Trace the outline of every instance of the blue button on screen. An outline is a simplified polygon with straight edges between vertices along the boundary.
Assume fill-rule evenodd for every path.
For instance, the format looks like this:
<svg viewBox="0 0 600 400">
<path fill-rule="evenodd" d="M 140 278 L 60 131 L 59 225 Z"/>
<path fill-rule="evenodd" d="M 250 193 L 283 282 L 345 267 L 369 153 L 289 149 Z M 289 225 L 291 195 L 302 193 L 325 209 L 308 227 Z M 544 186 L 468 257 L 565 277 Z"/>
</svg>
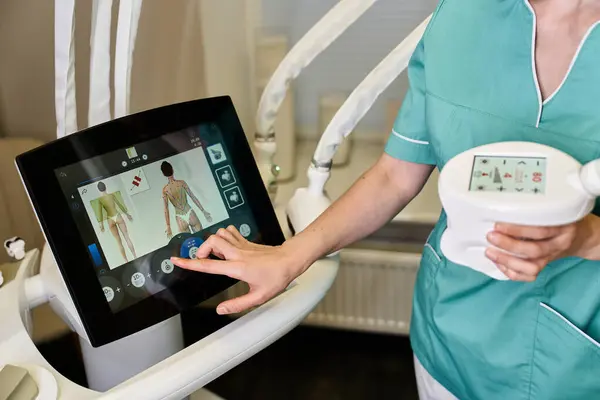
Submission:
<svg viewBox="0 0 600 400">
<path fill-rule="evenodd" d="M 101 265 L 102 265 L 102 259 L 96 244 L 88 245 L 88 249 L 95 265 L 97 267 Z"/>
<path fill-rule="evenodd" d="M 201 246 L 204 241 L 201 238 L 193 237 L 185 240 L 182 245 L 180 251 L 180 257 L 185 258 L 195 258 L 196 250 Z"/>
</svg>

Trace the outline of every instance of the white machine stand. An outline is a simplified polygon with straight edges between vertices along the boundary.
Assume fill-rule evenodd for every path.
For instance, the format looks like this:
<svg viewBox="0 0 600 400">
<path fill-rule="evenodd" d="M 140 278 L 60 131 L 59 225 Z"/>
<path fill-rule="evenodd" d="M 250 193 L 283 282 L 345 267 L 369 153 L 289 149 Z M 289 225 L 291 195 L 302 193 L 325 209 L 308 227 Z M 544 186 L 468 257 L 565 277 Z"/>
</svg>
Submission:
<svg viewBox="0 0 600 400">
<path fill-rule="evenodd" d="M 496 222 L 501 222 L 532 226 L 559 226 L 572 223 L 582 219 L 592 211 L 597 196 L 600 196 L 600 160 L 593 161 L 584 166 L 567 154 L 548 146 L 526 142 L 502 142 L 474 148 L 460 154 L 449 161 L 441 172 L 438 184 L 440 198 L 447 215 L 448 226 L 441 239 L 441 252 L 452 262 L 466 266 L 499 280 L 509 279 L 485 255 L 485 249 L 491 246 L 485 237 L 492 231 Z"/>
</svg>

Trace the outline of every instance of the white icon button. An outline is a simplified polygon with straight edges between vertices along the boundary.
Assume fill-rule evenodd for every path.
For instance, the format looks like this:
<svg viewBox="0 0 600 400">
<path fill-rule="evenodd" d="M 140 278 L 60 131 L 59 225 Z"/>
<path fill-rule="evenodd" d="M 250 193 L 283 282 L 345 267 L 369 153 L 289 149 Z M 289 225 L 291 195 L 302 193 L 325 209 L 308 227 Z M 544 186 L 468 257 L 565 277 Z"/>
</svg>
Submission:
<svg viewBox="0 0 600 400">
<path fill-rule="evenodd" d="M 216 172 L 220 186 L 224 188 L 228 187 L 236 183 L 236 180 L 232 170 L 231 166 L 228 165 L 216 170 Z"/>
<path fill-rule="evenodd" d="M 162 273 L 168 274 L 172 273 L 174 269 L 174 266 L 171 261 L 167 259 L 168 260 L 164 260 L 161 264 L 161 270 L 164 272 Z"/>
<path fill-rule="evenodd" d="M 135 286 L 137 288 L 141 288 L 145 283 L 145 279 L 144 275 L 138 272 L 132 275 L 131 281 L 134 287 Z"/>
<path fill-rule="evenodd" d="M 122 164 L 123 167 L 127 167 L 128 163 L 125 161 L 123 161 Z"/>
<path fill-rule="evenodd" d="M 115 296 L 114 290 L 110 287 L 107 286 L 103 288 L 103 289 L 107 302 L 109 302 L 110 303 L 114 298 L 114 294 Z"/>
<path fill-rule="evenodd" d="M 208 147 L 207 150 L 212 164 L 218 164 L 223 162 L 227 160 L 224 150 L 221 144 L 218 143 L 216 144 Z"/>
<path fill-rule="evenodd" d="M 189 258 L 191 259 L 195 259 L 198 249 L 197 247 L 191 247 L 189 250 Z"/>
<path fill-rule="evenodd" d="M 143 154 L 142 157 L 143 160 L 147 160 L 148 158 L 149 157 L 145 154 Z"/>
<path fill-rule="evenodd" d="M 239 229 L 240 234 L 246 238 L 251 234 L 251 230 L 249 225 L 247 224 L 242 224 Z"/>
</svg>

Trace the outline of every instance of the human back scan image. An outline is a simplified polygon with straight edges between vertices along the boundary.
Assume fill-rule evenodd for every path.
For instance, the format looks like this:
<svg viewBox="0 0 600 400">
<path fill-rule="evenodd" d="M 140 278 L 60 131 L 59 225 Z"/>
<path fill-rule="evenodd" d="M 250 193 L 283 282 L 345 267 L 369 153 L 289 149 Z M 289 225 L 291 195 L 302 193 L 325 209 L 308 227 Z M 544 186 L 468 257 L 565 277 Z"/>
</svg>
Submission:
<svg viewBox="0 0 600 400">
<path fill-rule="evenodd" d="M 114 176 L 83 186 L 78 189 L 110 269 L 114 269 L 140 256 L 146 255 L 167 244 L 174 234 L 185 233 L 195 233 L 229 218 L 228 213 L 202 148 L 196 148 L 180 154 L 123 172 Z"/>
</svg>

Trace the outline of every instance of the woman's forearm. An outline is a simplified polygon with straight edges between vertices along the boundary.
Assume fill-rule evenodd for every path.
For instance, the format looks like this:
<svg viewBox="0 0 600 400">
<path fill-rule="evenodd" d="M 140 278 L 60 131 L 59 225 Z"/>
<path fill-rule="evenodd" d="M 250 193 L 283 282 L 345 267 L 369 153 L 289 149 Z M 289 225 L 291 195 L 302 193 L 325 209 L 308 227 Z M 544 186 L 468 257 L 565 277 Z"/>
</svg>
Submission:
<svg viewBox="0 0 600 400">
<path fill-rule="evenodd" d="M 295 257 L 303 260 L 301 273 L 317 260 L 325 255 L 341 249 L 371 234 L 388 222 L 399 212 L 420 192 L 433 170 L 433 166 L 415 164 L 398 160 L 384 154 L 380 160 L 369 170 L 339 199 L 311 225 L 284 245 L 293 253 Z"/>
<path fill-rule="evenodd" d="M 581 224 L 580 231 L 579 250 L 576 255 L 582 258 L 595 261 L 600 261 L 600 217 L 592 214 L 591 214 L 579 223 Z"/>
</svg>

